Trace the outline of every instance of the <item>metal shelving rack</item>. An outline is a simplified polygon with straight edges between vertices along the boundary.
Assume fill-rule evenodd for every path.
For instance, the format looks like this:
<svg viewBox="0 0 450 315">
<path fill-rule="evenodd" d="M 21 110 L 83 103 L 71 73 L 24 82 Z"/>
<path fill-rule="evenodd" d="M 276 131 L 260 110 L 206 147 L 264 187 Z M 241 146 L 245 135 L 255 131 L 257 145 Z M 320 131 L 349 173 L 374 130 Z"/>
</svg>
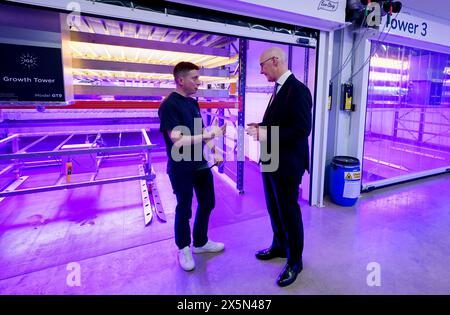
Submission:
<svg viewBox="0 0 450 315">
<path fill-rule="evenodd" d="M 165 216 L 157 197 L 159 195 L 153 182 L 156 176 L 151 163 L 151 152 L 157 145 L 151 143 L 146 130 L 140 130 L 95 130 L 79 132 L 63 132 L 14 134 L 0 141 L 0 146 L 5 153 L 0 154 L 0 162 L 6 161 L 7 163 L 0 171 L 0 177 L 8 180 L 0 192 L 0 202 L 7 197 L 19 195 L 69 189 L 131 181 L 140 181 L 144 211 L 145 225 L 151 222 L 154 212 L 161 221 L 166 221 Z M 31 177 L 23 175 L 25 168 L 42 167 L 45 166 L 60 166 L 60 175 L 53 185 L 41 186 L 21 189 L 20 186 Z M 129 159 L 137 157 L 139 162 L 136 166 L 136 175 L 128 176 L 121 176 L 98 179 L 97 177 L 105 160 Z M 127 145 L 122 143 L 122 138 L 131 133 L 140 135 L 141 139 L 140 144 Z M 106 145 L 101 139 L 106 135 L 115 134 L 118 142 L 111 146 Z M 70 178 L 83 173 L 89 175 L 89 180 L 75 180 Z M 25 138 L 32 138 L 31 143 L 21 148 L 19 144 L 20 140 Z M 62 140 L 51 144 L 56 137 Z M 76 162 L 77 166 L 72 167 L 72 162 Z M 87 139 L 82 144 L 80 138 Z M 86 164 L 91 164 L 90 168 L 86 169 Z M 45 149 L 51 145 L 52 149 Z M 90 140 L 91 135 L 94 139 Z"/>
<path fill-rule="evenodd" d="M 225 171 L 228 167 L 227 163 L 222 164 L 218 171 L 232 178 L 239 193 L 243 193 L 243 178 L 244 174 L 243 159 L 244 98 L 245 92 L 245 40 L 238 40 L 232 37 L 171 28 L 160 26 L 144 25 L 90 17 L 81 17 L 82 24 L 70 31 L 70 46 L 72 50 L 73 75 L 75 80 L 74 94 L 79 96 L 74 104 L 68 108 L 84 107 L 93 108 L 104 108 L 112 105 L 117 108 L 138 108 L 157 109 L 163 97 L 172 92 L 174 87 L 172 74 L 173 66 L 180 61 L 190 61 L 200 66 L 202 86 L 196 95 L 208 126 L 218 122 L 220 126 L 225 122 L 237 130 L 237 139 L 229 137 L 219 144 L 226 160 L 227 152 L 232 154 L 237 164 L 237 173 Z"/>
</svg>

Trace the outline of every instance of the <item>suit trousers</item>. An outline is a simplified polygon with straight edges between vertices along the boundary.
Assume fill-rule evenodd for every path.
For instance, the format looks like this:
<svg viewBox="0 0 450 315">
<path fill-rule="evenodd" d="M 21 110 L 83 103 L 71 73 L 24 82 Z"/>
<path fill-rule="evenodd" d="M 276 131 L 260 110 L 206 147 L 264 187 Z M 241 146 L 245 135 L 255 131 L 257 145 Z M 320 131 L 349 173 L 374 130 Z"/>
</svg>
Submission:
<svg viewBox="0 0 450 315">
<path fill-rule="evenodd" d="M 279 249 L 287 254 L 287 264 L 292 265 L 302 263 L 302 255 L 304 243 L 304 234 L 301 210 L 298 203 L 299 191 L 299 187 L 303 173 L 298 176 L 292 174 L 292 176 L 281 176 L 276 172 L 262 172 L 263 183 L 265 192 L 265 197 L 268 211 L 270 216 L 273 233 L 273 237 L 272 248 Z"/>
<path fill-rule="evenodd" d="M 206 244 L 208 240 L 207 236 L 209 220 L 211 212 L 215 206 L 215 200 L 213 176 L 211 171 L 208 167 L 207 169 L 195 170 L 188 171 L 177 169 L 171 169 L 168 173 L 174 193 L 176 196 L 177 203 L 175 215 L 175 241 L 178 248 L 181 249 L 191 244 L 190 221 L 192 214 L 192 208 L 193 190 L 195 191 L 198 204 L 193 229 L 193 246 L 200 247 Z"/>
</svg>

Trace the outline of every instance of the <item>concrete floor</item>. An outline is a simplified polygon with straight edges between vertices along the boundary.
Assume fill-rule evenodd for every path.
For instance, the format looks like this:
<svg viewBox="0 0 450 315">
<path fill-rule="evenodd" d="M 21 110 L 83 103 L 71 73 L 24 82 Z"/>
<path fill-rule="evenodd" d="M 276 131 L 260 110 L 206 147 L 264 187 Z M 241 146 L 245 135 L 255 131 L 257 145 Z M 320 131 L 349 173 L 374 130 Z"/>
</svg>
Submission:
<svg viewBox="0 0 450 315">
<path fill-rule="evenodd" d="M 0 294 L 265 294 L 450 294 L 450 268 L 448 264 L 450 256 L 450 175 L 444 175 L 382 189 L 363 195 L 354 207 L 344 208 L 328 203 L 325 208 L 310 207 L 301 201 L 305 231 L 304 269 L 295 283 L 287 288 L 279 288 L 274 281 L 284 265 L 284 259 L 263 262 L 256 260 L 253 253 L 271 243 L 270 222 L 265 210 L 262 188 L 256 168 L 247 170 L 245 180 L 246 194 L 240 197 L 231 185 L 219 175 L 215 176 L 217 206 L 212 215 L 209 235 L 211 239 L 225 242 L 227 248 L 223 253 L 195 255 L 196 269 L 189 274 L 178 267 L 173 236 L 173 219 L 174 197 L 168 186 L 168 179 L 164 172 L 164 163 L 155 163 L 158 179 L 157 184 L 168 219 L 167 224 L 155 221 L 145 228 L 138 192 L 132 183 L 107 185 L 96 188 L 94 199 L 91 191 L 75 190 L 64 195 L 51 192 L 26 197 L 12 197 L 2 202 L 0 245 Z M 379 263 L 381 286 L 369 286 L 366 281 L 372 270 L 366 269 L 371 262 Z M 80 268 L 80 286 L 69 286 L 67 280 L 73 273 L 71 267 L 74 261 Z M 76 205 L 92 203 L 92 207 L 80 212 Z"/>
</svg>

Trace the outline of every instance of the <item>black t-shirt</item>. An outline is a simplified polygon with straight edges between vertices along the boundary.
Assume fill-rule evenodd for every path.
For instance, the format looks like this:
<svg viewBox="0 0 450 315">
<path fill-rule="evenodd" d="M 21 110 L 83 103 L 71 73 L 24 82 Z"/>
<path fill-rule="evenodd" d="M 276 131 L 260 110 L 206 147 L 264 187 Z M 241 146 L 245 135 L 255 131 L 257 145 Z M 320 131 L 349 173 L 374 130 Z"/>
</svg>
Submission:
<svg viewBox="0 0 450 315">
<path fill-rule="evenodd" d="M 203 156 L 204 142 L 189 147 L 185 146 L 178 149 L 174 148 L 174 151 L 178 156 L 172 156 L 172 151 L 173 143 L 168 134 L 168 130 L 179 130 L 184 134 L 192 136 L 201 134 L 204 126 L 198 102 L 194 99 L 190 97 L 185 97 L 176 92 L 173 92 L 165 98 L 161 104 L 158 113 L 160 120 L 160 130 L 163 134 L 168 158 L 168 170 L 173 167 L 181 167 L 185 170 L 192 170 L 204 168 L 207 163 Z"/>
</svg>

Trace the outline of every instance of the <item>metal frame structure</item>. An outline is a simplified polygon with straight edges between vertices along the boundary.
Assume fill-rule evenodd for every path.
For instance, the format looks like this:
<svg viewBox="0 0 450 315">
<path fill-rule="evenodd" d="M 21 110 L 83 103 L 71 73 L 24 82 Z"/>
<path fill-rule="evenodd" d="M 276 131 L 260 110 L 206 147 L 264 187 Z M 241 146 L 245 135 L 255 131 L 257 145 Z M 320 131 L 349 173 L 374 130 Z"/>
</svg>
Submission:
<svg viewBox="0 0 450 315">
<path fill-rule="evenodd" d="M 216 147 L 219 147 L 219 152 L 221 152 L 223 160 L 226 162 L 228 157 L 229 149 L 226 143 L 226 140 L 232 140 L 234 144 L 232 148 L 231 148 L 234 159 L 232 161 L 236 160 L 237 165 L 237 169 L 242 168 L 241 172 L 236 174 L 229 168 L 227 167 L 227 163 L 221 164 L 218 168 L 218 172 L 229 177 L 236 183 L 236 188 L 240 194 L 244 193 L 243 178 L 244 171 L 242 163 L 238 157 L 241 149 L 243 153 L 243 134 L 240 140 L 239 135 L 237 139 L 228 135 L 226 135 L 216 143 Z M 206 127 L 213 126 L 216 122 L 218 125 L 222 125 L 226 122 L 229 127 L 230 124 L 239 131 L 244 129 L 244 121 L 242 117 L 240 122 L 239 119 L 240 115 L 244 116 L 244 114 L 241 106 L 239 106 L 238 112 L 238 116 L 232 114 L 229 108 L 217 108 L 214 110 L 210 108 L 203 110 L 203 113 L 206 117 Z M 229 173 L 236 176 L 236 178 L 231 178 Z M 227 111 L 227 116 L 225 111 Z"/>
<path fill-rule="evenodd" d="M 310 46 L 316 46 L 317 42 L 317 38 L 311 38 L 302 32 L 298 32 L 294 29 L 286 31 L 285 29 L 261 27 L 261 25 L 249 23 L 245 26 L 238 25 L 223 21 L 218 22 L 214 21 L 203 20 L 196 17 L 189 17 L 171 14 L 167 12 L 158 12 L 140 7 L 135 8 L 130 1 L 108 1 L 109 3 L 101 3 L 104 1 L 84 1 L 82 7 L 82 11 L 84 15 L 107 16 L 114 19 L 126 20 L 130 20 L 130 12 L 132 12 L 131 20 L 146 23 L 151 20 L 153 24 L 177 27 L 182 27 L 186 29 L 215 33 L 261 40 L 272 41 L 275 39 L 281 42 L 297 44 L 301 41 L 305 41 Z M 68 14 L 72 12 L 71 0 L 62 0 L 55 3 L 44 0 L 9 0 L 8 2 L 14 3 L 15 2 L 23 4 L 55 9 Z M 128 2 L 131 6 L 127 7 L 123 6 L 124 2 Z"/>
<path fill-rule="evenodd" d="M 366 115 L 368 111 L 368 92 L 370 65 L 369 61 L 372 55 L 372 45 L 374 40 L 379 41 L 379 37 L 375 39 L 373 35 L 364 36 L 364 34 L 360 34 L 359 37 L 363 36 L 361 45 L 356 49 L 355 56 L 355 69 L 363 69 L 353 78 L 354 86 L 354 102 L 359 105 L 354 113 L 356 122 L 354 122 L 350 131 L 350 140 L 349 150 L 350 154 L 358 158 L 362 163 L 362 168 L 364 171 L 364 145 L 365 133 L 359 130 L 365 130 L 366 122 Z M 426 177 L 450 172 L 450 165 L 437 168 L 393 177 L 361 184 L 361 192 L 365 192 L 399 183 L 410 181 Z M 416 107 L 414 108 L 405 108 L 406 113 L 413 111 L 418 111 L 420 119 L 416 123 L 422 124 L 424 120 L 424 115 L 423 108 Z M 426 134 L 420 127 L 417 131 L 417 142 L 424 142 L 420 137 L 420 134 Z M 397 114 L 395 121 L 397 130 L 400 122 L 401 126 L 401 119 L 407 115 L 400 116 Z M 407 42 L 403 43 L 403 40 L 397 41 L 393 44 L 398 45 L 404 45 L 409 46 Z M 392 43 L 385 35 L 381 42 Z M 429 135 L 434 136 L 437 134 L 430 134 Z M 443 126 L 446 128 L 449 126 Z"/>
<path fill-rule="evenodd" d="M 334 33 L 321 31 L 320 34 L 318 49 L 316 56 L 315 98 L 313 112 L 312 149 L 311 164 L 310 206 L 324 207 L 325 180 L 327 143 L 329 114 L 328 108 L 329 82 L 331 77 L 332 59 L 332 52 Z"/>
<path fill-rule="evenodd" d="M 130 181 L 140 180 L 141 185 L 144 210 L 145 224 L 150 223 L 152 217 L 151 210 L 155 213 L 161 221 L 167 221 L 159 201 L 155 201 L 158 194 L 153 181 L 156 176 L 151 164 L 151 150 L 158 146 L 152 144 L 145 129 L 136 130 L 97 130 L 78 132 L 27 133 L 19 134 L 14 134 L 0 141 L 0 146 L 11 145 L 12 153 L 0 154 L 0 161 L 12 161 L 5 168 L 0 171 L 0 176 L 13 173 L 16 180 L 0 191 L 0 202 L 6 197 L 27 194 L 84 187 Z M 81 155 L 91 155 L 101 153 L 105 154 L 116 153 L 120 154 L 109 155 L 107 159 L 120 159 L 141 156 L 142 164 L 138 165 L 138 175 L 117 177 L 102 179 L 96 178 L 106 155 L 99 155 L 95 157 L 95 170 L 88 181 L 74 182 L 70 183 L 70 172 L 62 172 L 54 185 L 43 186 L 23 189 L 17 189 L 29 176 L 21 176 L 24 168 L 31 167 L 63 165 L 63 158 L 71 159 Z M 69 142 L 74 136 L 96 134 L 95 140 L 91 143 L 89 148 L 77 148 L 62 150 L 65 144 Z M 34 146 L 53 136 L 66 136 L 64 140 L 51 150 L 29 152 Z M 111 147 L 102 147 L 97 145 L 97 140 L 101 138 L 102 134 L 119 133 L 119 144 Z M 141 133 L 142 143 L 138 145 L 121 145 L 122 135 L 127 133 Z M 38 137 L 38 139 L 20 149 L 18 144 L 20 137 Z M 48 159 L 39 161 L 27 161 L 27 160 L 41 157 Z M 57 160 L 48 160 L 50 156 Z"/>
<path fill-rule="evenodd" d="M 244 147 L 245 110 L 246 74 L 247 58 L 248 40 L 244 39 L 240 39 L 239 42 L 239 58 L 240 62 L 239 67 L 239 92 L 240 98 L 239 102 L 238 123 L 239 129 L 238 127 L 237 160 L 237 188 L 240 194 L 244 194 L 244 162 L 245 160 Z"/>
<path fill-rule="evenodd" d="M 232 149 L 234 157 L 236 161 L 236 173 L 229 168 L 228 168 L 226 162 L 218 167 L 218 172 L 231 178 L 236 184 L 236 188 L 240 194 L 244 194 L 244 163 L 245 159 L 244 150 L 245 107 L 246 78 L 247 54 L 248 39 L 239 39 L 239 63 L 235 73 L 239 73 L 238 88 L 238 97 L 237 108 L 234 106 L 215 106 L 216 102 L 211 102 L 209 106 L 201 106 L 199 107 L 205 110 L 203 112 L 206 117 L 207 126 L 212 126 L 216 121 L 220 126 L 225 122 L 229 122 L 237 131 L 237 139 L 225 135 L 224 139 L 219 144 L 224 161 L 226 161 L 227 151 L 226 139 L 235 141 Z M 237 109 L 237 116 L 231 113 L 230 109 Z M 229 174 L 235 175 L 235 179 L 230 177 Z M 225 110 L 227 110 L 227 116 Z"/>
<path fill-rule="evenodd" d="M 314 131 L 313 135 L 318 138 L 313 143 L 313 160 L 311 178 L 311 188 L 310 205 L 323 206 L 325 160 L 320 152 L 326 150 L 326 137 L 322 133 L 327 130 L 328 115 L 322 111 L 322 105 L 328 98 L 328 83 L 330 76 L 330 63 L 332 56 L 331 48 L 333 36 L 332 28 L 320 28 L 325 30 L 321 31 L 318 39 L 316 30 L 307 36 L 293 32 L 283 33 L 268 29 L 260 29 L 259 25 L 248 24 L 249 27 L 214 21 L 209 21 L 197 18 L 173 15 L 166 12 L 155 12 L 132 8 L 133 13 L 131 18 L 129 10 L 123 7 L 93 1 L 95 2 L 86 2 L 83 8 L 82 16 L 102 17 L 106 16 L 110 19 L 137 22 L 148 24 L 150 20 L 153 25 L 160 25 L 166 27 L 173 27 L 198 32 L 207 32 L 211 34 L 218 34 L 239 37 L 241 42 L 252 39 L 295 45 L 318 48 L 316 67 L 315 105 L 314 112 L 315 121 L 313 127 Z M 71 13 L 67 8 L 70 1 L 64 0 L 57 4 L 50 4 L 41 0 L 24 1 L 9 1 L 12 2 L 19 2 L 25 5 L 30 5 L 42 7 L 50 7 L 57 11 Z M 238 190 L 243 193 L 243 176 L 240 172 L 243 168 L 243 160 L 238 163 Z M 244 116 L 244 100 L 241 92 L 238 100 L 240 113 L 238 118 L 243 121 L 238 123 L 243 126 Z M 243 129 L 238 136 L 243 139 Z M 241 79 L 238 84 L 240 89 L 243 82 Z M 245 91 L 245 86 L 242 87 L 241 91 Z M 174 33 L 175 38 L 180 38 Z M 245 16 L 248 12 L 243 12 Z M 126 29 L 121 30 L 126 33 Z M 239 53 L 243 53 L 242 48 Z M 244 73 L 239 73 L 240 77 Z"/>
<path fill-rule="evenodd" d="M 211 84 L 236 82 L 236 76 L 231 76 L 226 66 L 237 62 L 238 53 L 231 50 L 231 43 L 237 39 L 232 37 L 147 24 L 129 23 L 123 23 L 112 19 L 81 16 L 80 23 L 71 28 L 68 43 L 71 49 L 72 71 L 74 79 L 74 93 L 79 99 L 103 96 L 124 99 L 137 97 L 149 100 L 166 96 L 173 91 L 174 86 L 172 72 L 175 65 L 181 61 L 190 61 L 201 67 L 200 74 L 204 83 Z M 213 99 L 232 98 L 224 84 L 211 88 L 200 88 L 197 92 L 197 96 L 201 98 Z"/>
</svg>

